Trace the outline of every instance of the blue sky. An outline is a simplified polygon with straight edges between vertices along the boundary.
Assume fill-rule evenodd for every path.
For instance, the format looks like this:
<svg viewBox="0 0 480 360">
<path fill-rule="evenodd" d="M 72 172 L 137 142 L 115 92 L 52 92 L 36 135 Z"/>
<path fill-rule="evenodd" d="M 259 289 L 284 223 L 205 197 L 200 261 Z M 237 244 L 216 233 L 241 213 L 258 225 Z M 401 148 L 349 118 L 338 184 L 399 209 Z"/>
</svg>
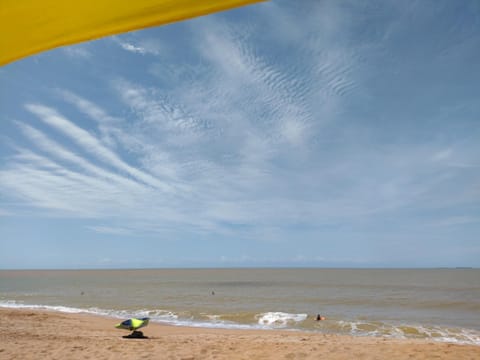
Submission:
<svg viewBox="0 0 480 360">
<path fill-rule="evenodd" d="M 476 1 L 273 1 L 179 23 L 125 34 L 46 52 L 0 68 L 0 268 L 73 268 L 197 266 L 313 266 L 381 267 L 480 266 L 480 4 Z"/>
</svg>

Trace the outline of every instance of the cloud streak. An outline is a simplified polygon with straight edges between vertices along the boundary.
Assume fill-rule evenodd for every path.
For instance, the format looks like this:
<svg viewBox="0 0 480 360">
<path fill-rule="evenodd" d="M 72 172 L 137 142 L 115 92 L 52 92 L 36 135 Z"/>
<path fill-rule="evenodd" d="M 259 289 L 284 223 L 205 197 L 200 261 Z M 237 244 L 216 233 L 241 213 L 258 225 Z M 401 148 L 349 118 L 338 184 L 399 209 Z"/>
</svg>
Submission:
<svg viewBox="0 0 480 360">
<path fill-rule="evenodd" d="M 67 136 L 73 141 L 79 145 L 83 150 L 92 154 L 102 161 L 108 166 L 112 166 L 130 175 L 134 178 L 161 191 L 172 191 L 173 189 L 168 185 L 151 176 L 151 175 L 129 165 L 107 147 L 102 144 L 98 139 L 87 131 L 77 126 L 73 123 L 60 115 L 54 109 L 38 104 L 26 104 L 26 108 L 44 122 Z"/>
</svg>

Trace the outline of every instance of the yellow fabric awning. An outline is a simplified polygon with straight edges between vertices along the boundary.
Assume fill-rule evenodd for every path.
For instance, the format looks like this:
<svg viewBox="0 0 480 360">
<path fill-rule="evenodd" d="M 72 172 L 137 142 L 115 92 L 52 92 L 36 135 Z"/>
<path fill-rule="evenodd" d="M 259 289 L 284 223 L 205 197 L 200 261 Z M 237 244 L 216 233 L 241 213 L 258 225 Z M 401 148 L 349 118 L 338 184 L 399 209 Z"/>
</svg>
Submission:
<svg viewBox="0 0 480 360">
<path fill-rule="evenodd" d="M 170 23 L 262 1 L 265 0 L 80 0 L 76 1 L 60 0 L 0 0 L 0 66 L 36 53 L 60 46 L 96 39 L 101 37 L 138 29 Z"/>
</svg>

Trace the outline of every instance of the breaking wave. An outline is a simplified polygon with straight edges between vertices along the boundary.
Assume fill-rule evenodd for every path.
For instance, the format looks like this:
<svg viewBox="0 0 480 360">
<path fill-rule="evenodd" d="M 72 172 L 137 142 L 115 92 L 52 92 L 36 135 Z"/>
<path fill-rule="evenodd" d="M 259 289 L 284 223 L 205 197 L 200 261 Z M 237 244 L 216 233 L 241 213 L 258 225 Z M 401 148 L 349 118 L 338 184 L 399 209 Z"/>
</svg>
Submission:
<svg viewBox="0 0 480 360">
<path fill-rule="evenodd" d="M 181 326 L 233 329 L 276 329 L 295 330 L 357 336 L 369 336 L 404 339 L 415 338 L 450 343 L 480 345 L 480 331 L 471 329 L 415 324 L 395 324 L 378 321 L 329 319 L 318 322 L 304 313 L 289 313 L 276 311 L 259 313 L 215 314 L 186 312 L 178 312 L 162 309 L 116 310 L 110 309 L 102 309 L 94 307 L 84 308 L 71 307 L 60 305 L 27 304 L 11 300 L 2 300 L 0 304 L 0 308 L 8 308 L 42 310 L 76 314 L 81 313 L 115 318 L 150 317 L 152 322 Z"/>
</svg>

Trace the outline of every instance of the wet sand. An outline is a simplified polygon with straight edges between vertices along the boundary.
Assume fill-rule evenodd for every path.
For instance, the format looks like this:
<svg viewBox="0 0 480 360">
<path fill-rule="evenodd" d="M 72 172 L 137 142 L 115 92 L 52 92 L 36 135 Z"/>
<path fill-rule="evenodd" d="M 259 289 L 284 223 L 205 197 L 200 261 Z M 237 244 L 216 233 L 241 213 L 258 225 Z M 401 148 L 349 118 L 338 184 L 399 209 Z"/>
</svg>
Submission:
<svg viewBox="0 0 480 360">
<path fill-rule="evenodd" d="M 120 320 L 81 314 L 69 314 L 34 310 L 0 309 L 0 359 L 63 359 L 181 359 L 185 360 L 202 359 L 367 359 L 480 359 L 480 346 L 439 343 L 421 340 L 403 340 L 368 337 L 356 337 L 286 331 L 232 330 L 178 327 L 153 323 L 142 330 L 149 339 L 123 339 L 129 332 L 113 328 Z"/>
</svg>

